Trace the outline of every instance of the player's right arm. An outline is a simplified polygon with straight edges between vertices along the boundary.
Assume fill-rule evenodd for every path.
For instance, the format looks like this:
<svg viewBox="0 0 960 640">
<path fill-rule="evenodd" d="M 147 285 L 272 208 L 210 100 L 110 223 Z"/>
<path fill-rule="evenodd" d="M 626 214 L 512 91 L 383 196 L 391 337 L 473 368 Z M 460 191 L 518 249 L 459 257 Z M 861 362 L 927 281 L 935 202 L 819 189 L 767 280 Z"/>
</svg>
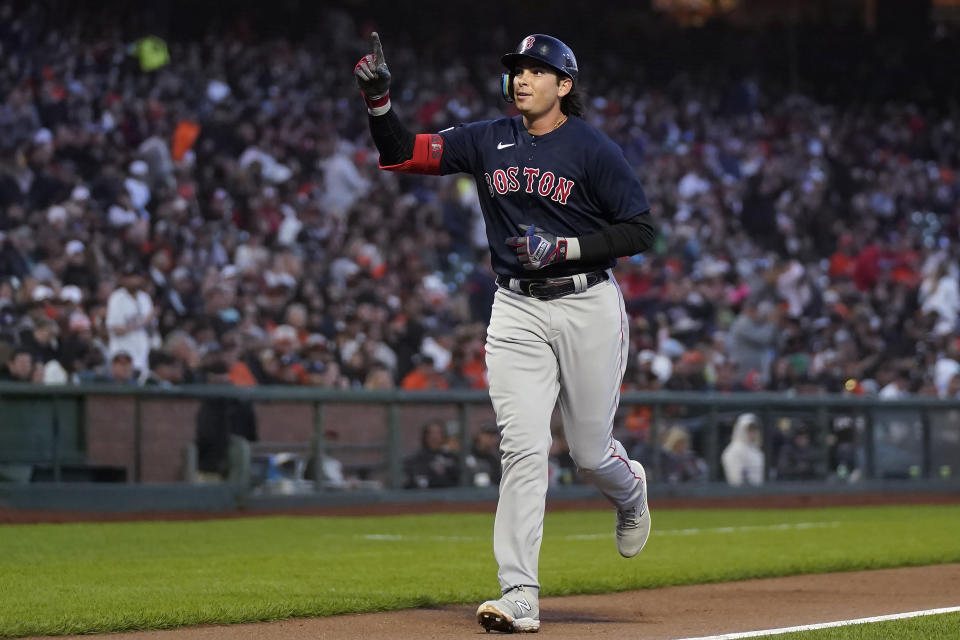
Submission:
<svg viewBox="0 0 960 640">
<path fill-rule="evenodd" d="M 409 173 L 439 175 L 441 171 L 440 162 L 443 152 L 444 140 L 439 134 L 412 134 L 401 122 L 391 107 L 389 91 L 391 75 L 387 66 L 378 34 L 374 31 L 371 35 L 372 53 L 365 56 L 356 64 L 354 71 L 357 84 L 363 94 L 367 107 L 371 134 L 380 154 L 379 166 L 384 169 Z"/>
</svg>

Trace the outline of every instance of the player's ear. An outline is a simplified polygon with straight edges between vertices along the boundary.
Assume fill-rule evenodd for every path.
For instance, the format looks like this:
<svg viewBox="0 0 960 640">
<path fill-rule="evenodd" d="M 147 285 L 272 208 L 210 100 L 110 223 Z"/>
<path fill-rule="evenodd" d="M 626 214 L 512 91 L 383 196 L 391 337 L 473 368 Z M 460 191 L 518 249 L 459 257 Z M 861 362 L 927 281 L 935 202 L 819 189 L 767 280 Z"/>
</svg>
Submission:
<svg viewBox="0 0 960 640">
<path fill-rule="evenodd" d="M 573 82 L 569 77 L 562 76 L 559 81 L 558 96 L 562 98 L 571 92 L 573 87 Z"/>
</svg>

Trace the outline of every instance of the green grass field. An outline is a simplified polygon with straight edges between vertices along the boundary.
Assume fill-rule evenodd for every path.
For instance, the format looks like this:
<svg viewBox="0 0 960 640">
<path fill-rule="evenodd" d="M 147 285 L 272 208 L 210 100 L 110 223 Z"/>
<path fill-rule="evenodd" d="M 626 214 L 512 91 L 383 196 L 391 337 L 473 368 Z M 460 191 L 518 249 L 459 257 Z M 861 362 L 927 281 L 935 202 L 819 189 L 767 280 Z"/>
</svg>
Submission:
<svg viewBox="0 0 960 640">
<path fill-rule="evenodd" d="M 482 601 L 498 588 L 491 544 L 493 516 L 484 514 L 444 514 L 434 515 L 352 518 L 273 517 L 196 522 L 23 525 L 0 526 L 0 637 L 10 637 L 169 628 L 189 624 L 245 622 Z M 960 506 L 919 506 L 747 511 L 722 510 L 654 511 L 654 534 L 641 558 L 626 565 L 614 549 L 612 511 L 548 513 L 541 559 L 543 596 L 593 593 L 783 575 L 930 564 L 960 561 Z"/>
</svg>

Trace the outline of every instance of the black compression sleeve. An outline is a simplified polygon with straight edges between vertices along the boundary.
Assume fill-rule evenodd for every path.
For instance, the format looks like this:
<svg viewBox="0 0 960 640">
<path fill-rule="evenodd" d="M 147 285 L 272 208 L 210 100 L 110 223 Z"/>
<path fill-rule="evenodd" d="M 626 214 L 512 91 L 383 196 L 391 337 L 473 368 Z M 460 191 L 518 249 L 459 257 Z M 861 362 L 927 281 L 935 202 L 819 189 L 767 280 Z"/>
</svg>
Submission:
<svg viewBox="0 0 960 640">
<path fill-rule="evenodd" d="M 400 164 L 413 157 L 415 137 L 401 122 L 392 107 L 385 114 L 377 116 L 368 115 L 370 130 L 376 146 L 380 154 L 380 165 L 389 166 Z"/>
<path fill-rule="evenodd" d="M 651 247 L 656 236 L 654 228 L 650 221 L 650 215 L 646 213 L 637 216 L 629 220 L 606 227 L 597 232 L 579 237 L 580 251 L 579 260 L 583 262 L 599 262 L 618 257 L 635 255 L 646 250 Z"/>
</svg>

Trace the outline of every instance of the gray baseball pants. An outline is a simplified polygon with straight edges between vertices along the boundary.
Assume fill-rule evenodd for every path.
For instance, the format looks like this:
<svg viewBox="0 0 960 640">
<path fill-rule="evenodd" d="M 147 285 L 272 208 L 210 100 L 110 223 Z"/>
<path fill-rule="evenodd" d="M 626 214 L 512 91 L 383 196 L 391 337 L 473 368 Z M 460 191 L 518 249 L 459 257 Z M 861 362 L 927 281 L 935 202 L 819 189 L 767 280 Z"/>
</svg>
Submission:
<svg viewBox="0 0 960 640">
<path fill-rule="evenodd" d="M 557 400 L 570 453 L 582 476 L 593 484 L 618 508 L 631 508 L 642 498 L 643 486 L 629 467 L 628 454 L 611 433 L 628 352 L 628 322 L 620 289 L 612 278 L 581 292 L 545 302 L 501 288 L 496 291 L 486 346 L 490 396 L 501 432 L 502 477 L 494 530 L 494 551 L 499 568 L 498 577 L 502 590 L 517 585 L 539 586 L 538 569 L 548 478 L 548 456 L 552 440 L 550 426 L 553 410 Z"/>
</svg>

